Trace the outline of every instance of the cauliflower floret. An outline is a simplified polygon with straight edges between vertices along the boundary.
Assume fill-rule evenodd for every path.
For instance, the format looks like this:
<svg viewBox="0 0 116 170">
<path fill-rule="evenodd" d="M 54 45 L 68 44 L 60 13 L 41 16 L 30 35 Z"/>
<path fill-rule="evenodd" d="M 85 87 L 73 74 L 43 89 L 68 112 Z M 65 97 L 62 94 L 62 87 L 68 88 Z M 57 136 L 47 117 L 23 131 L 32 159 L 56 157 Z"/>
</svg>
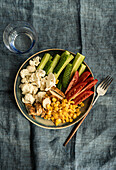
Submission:
<svg viewBox="0 0 116 170">
<path fill-rule="evenodd" d="M 29 92 L 30 88 L 29 89 L 29 84 L 20 84 L 19 88 L 20 87 L 22 91 L 22 94 L 25 94 Z"/>
<path fill-rule="evenodd" d="M 39 89 L 41 86 L 41 79 L 39 77 L 36 81 L 36 84 Z"/>
<path fill-rule="evenodd" d="M 29 79 L 29 82 L 35 82 L 37 78 L 36 79 L 36 74 L 34 73 L 32 73 Z"/>
<path fill-rule="evenodd" d="M 24 97 L 23 99 L 22 97 L 22 102 L 24 103 L 28 103 L 33 104 L 35 100 L 35 98 L 31 95 L 33 94 L 27 93 Z"/>
<path fill-rule="evenodd" d="M 30 60 L 29 63 L 31 66 L 38 66 L 40 62 L 39 60 L 42 59 L 38 56 L 34 58 L 32 59 L 34 60 Z"/>
<path fill-rule="evenodd" d="M 43 82 L 44 81 L 42 77 L 41 79 L 41 77 L 45 76 L 45 71 L 40 69 L 38 70 L 34 73 L 32 73 L 29 79 L 29 82 L 31 82 L 37 85 L 38 89 L 39 88 L 41 87 L 41 83 L 42 85 L 42 90 L 44 85 L 45 87 L 45 82 Z M 42 81 L 42 83 L 40 82 Z"/>
<path fill-rule="evenodd" d="M 46 91 L 47 91 L 51 89 L 51 87 L 56 86 L 55 83 L 56 85 L 56 80 L 54 74 L 53 73 L 49 73 L 47 77 L 46 84 L 45 92 Z"/>
<path fill-rule="evenodd" d="M 36 82 L 32 82 L 31 84 L 37 87 L 37 83 Z"/>
<path fill-rule="evenodd" d="M 38 92 L 36 96 L 36 100 L 38 103 L 38 100 L 41 104 L 42 103 L 42 99 L 45 97 L 46 93 L 47 92 Z"/>
<path fill-rule="evenodd" d="M 27 70 L 32 73 L 33 72 L 37 71 L 36 70 L 36 67 L 31 65 L 29 66 L 27 66 Z"/>
<path fill-rule="evenodd" d="M 37 78 L 42 77 L 44 77 L 46 73 L 44 70 L 38 69 L 36 72 L 36 76 Z"/>
<path fill-rule="evenodd" d="M 40 89 L 41 91 L 45 90 L 46 86 L 46 77 L 45 77 L 41 79 L 40 85 Z"/>
<path fill-rule="evenodd" d="M 29 82 L 31 82 L 31 84 L 36 85 L 39 89 L 40 87 L 41 77 L 36 77 L 36 73 L 32 73 L 32 74 L 29 79 Z"/>
<path fill-rule="evenodd" d="M 28 83 L 28 79 L 26 77 L 22 79 L 21 82 L 24 83 Z"/>
<path fill-rule="evenodd" d="M 37 87 L 32 85 L 33 84 L 20 84 L 19 88 L 20 87 L 22 91 L 22 94 L 30 93 L 33 94 L 31 93 L 36 94 L 38 90 L 38 88 Z"/>
<path fill-rule="evenodd" d="M 29 76 L 30 74 L 28 70 L 29 69 L 22 69 L 20 73 L 21 77 L 21 78 L 25 78 L 25 76 Z"/>
<path fill-rule="evenodd" d="M 38 88 L 37 87 L 33 85 L 33 94 L 36 94 L 38 90 Z"/>
</svg>

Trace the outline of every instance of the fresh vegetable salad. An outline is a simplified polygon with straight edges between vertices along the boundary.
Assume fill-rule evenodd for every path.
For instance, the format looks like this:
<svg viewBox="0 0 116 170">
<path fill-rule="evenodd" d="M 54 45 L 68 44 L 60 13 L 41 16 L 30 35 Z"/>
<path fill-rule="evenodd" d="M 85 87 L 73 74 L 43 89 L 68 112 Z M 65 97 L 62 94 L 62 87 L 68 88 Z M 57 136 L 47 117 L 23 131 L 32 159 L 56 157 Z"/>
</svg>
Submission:
<svg viewBox="0 0 116 170">
<path fill-rule="evenodd" d="M 20 74 L 21 78 L 21 82 L 20 86 L 22 93 L 22 101 L 25 105 L 29 115 L 33 116 L 35 120 L 37 115 L 45 119 L 51 120 L 56 126 L 62 123 L 71 122 L 78 117 L 81 113 L 80 109 L 85 106 L 83 102 L 85 100 L 94 93 L 91 89 L 97 82 L 98 80 L 92 77 L 90 72 L 86 70 L 86 66 L 83 62 L 85 58 L 81 53 L 77 53 L 75 57 L 67 51 L 64 51 L 61 55 L 57 54 L 54 56 L 52 56 L 48 53 L 45 54 L 42 59 L 38 56 L 29 61 L 29 65 L 24 69 L 21 70 Z"/>
</svg>

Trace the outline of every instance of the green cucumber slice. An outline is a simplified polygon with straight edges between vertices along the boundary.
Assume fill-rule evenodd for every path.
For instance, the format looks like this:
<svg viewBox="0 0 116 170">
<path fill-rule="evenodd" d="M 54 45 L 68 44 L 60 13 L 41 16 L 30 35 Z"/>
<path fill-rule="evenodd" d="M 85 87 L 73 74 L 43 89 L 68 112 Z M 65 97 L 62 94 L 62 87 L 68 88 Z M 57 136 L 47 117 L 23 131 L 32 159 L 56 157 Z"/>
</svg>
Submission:
<svg viewBox="0 0 116 170">
<path fill-rule="evenodd" d="M 62 53 L 61 58 L 65 56 L 70 55 L 70 52 L 68 51 L 66 51 Z"/>
<path fill-rule="evenodd" d="M 46 74 L 51 67 L 52 61 L 53 60 L 49 59 L 44 68 L 44 69 L 46 72 Z"/>
<path fill-rule="evenodd" d="M 62 90 L 62 75 L 59 76 L 59 81 L 57 85 L 56 85 L 58 89 Z"/>
<path fill-rule="evenodd" d="M 47 74 L 52 73 L 58 62 L 61 56 L 57 54 L 56 54 L 54 58 L 52 63 L 51 64 L 49 70 L 48 68 Z"/>
<path fill-rule="evenodd" d="M 79 76 L 85 71 L 86 67 L 86 65 L 82 63 L 80 67 L 78 73 L 79 71 Z"/>
<path fill-rule="evenodd" d="M 57 88 L 60 90 L 62 90 L 62 82 L 59 81 L 57 85 Z"/>
<path fill-rule="evenodd" d="M 70 75 L 72 70 L 72 64 L 68 63 L 70 64 L 67 64 L 67 65 L 64 72 L 63 77 L 62 83 L 64 88 L 66 88 L 68 84 L 70 79 Z"/>
<path fill-rule="evenodd" d="M 58 72 L 65 62 L 70 54 L 68 51 L 64 51 L 66 52 L 63 52 L 59 61 L 57 65 L 54 70 L 55 73 L 59 73 Z"/>
<path fill-rule="evenodd" d="M 71 78 L 77 70 L 85 58 L 85 56 L 81 55 L 83 54 L 77 53 L 75 58 L 74 58 L 72 71 L 70 77 Z"/>
<path fill-rule="evenodd" d="M 36 68 L 39 69 L 43 69 L 48 61 L 50 57 L 50 54 L 48 53 L 46 53 L 43 57 L 38 67 Z"/>
<path fill-rule="evenodd" d="M 62 62 L 59 62 L 58 67 L 57 73 L 56 71 L 54 74 L 56 79 L 57 79 L 63 70 L 67 65 L 74 57 L 71 53 L 71 55 L 65 56 L 63 58 L 62 57 L 60 61 Z"/>
</svg>

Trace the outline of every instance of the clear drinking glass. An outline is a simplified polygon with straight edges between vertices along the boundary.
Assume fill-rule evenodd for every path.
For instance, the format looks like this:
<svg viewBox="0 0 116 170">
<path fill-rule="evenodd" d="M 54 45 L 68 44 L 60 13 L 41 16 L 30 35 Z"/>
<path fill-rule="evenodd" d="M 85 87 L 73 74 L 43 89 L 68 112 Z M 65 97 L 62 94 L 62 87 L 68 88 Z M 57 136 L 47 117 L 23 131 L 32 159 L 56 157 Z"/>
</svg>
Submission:
<svg viewBox="0 0 116 170">
<path fill-rule="evenodd" d="M 34 45 L 37 40 L 37 34 L 35 29 L 34 29 L 32 25 L 31 26 L 28 22 L 22 21 L 17 21 L 10 23 L 5 29 L 3 35 L 3 40 L 6 47 L 11 51 L 15 53 L 17 53 L 22 54 L 28 52 L 32 49 Z"/>
</svg>

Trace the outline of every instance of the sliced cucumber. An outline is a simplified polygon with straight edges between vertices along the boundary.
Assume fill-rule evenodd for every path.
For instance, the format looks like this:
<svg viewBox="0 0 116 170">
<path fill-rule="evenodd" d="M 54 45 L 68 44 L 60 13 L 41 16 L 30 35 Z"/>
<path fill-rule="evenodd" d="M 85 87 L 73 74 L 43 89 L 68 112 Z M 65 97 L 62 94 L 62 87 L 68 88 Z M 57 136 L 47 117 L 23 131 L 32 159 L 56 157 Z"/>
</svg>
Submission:
<svg viewBox="0 0 116 170">
<path fill-rule="evenodd" d="M 82 63 L 80 67 L 78 73 L 79 71 L 79 76 L 85 71 L 86 67 L 86 65 Z"/>
<path fill-rule="evenodd" d="M 58 62 L 61 56 L 57 54 L 56 54 L 54 58 L 52 63 L 51 64 L 49 70 L 48 68 L 47 74 L 52 73 Z"/>
<path fill-rule="evenodd" d="M 59 81 L 57 85 L 57 88 L 60 90 L 62 90 L 62 82 Z"/>
<path fill-rule="evenodd" d="M 42 59 L 37 69 L 43 69 L 48 61 L 50 57 L 50 54 L 48 53 L 46 53 Z"/>
<path fill-rule="evenodd" d="M 57 88 L 61 90 L 62 90 L 62 75 L 60 75 L 58 81 L 59 79 L 58 85 L 57 83 Z"/>
<path fill-rule="evenodd" d="M 61 58 L 65 56 L 70 55 L 70 52 L 68 51 L 66 51 L 62 53 Z"/>
<path fill-rule="evenodd" d="M 85 58 L 85 56 L 81 55 L 83 54 L 77 53 L 75 58 L 73 62 L 73 66 L 72 71 L 70 77 L 71 78 L 77 70 Z"/>
<path fill-rule="evenodd" d="M 54 74 L 56 79 L 57 79 L 63 70 L 67 65 L 74 57 L 72 54 L 67 56 L 62 57 L 58 65 L 57 73 L 56 71 Z"/>
<path fill-rule="evenodd" d="M 68 84 L 70 79 L 70 75 L 72 70 L 72 64 L 68 63 L 70 64 L 67 64 L 67 65 L 64 72 L 63 77 L 62 83 L 64 88 L 66 88 Z"/>
<path fill-rule="evenodd" d="M 46 72 L 46 74 L 51 67 L 51 65 L 53 61 L 50 59 L 49 59 L 44 68 L 44 69 Z"/>
<path fill-rule="evenodd" d="M 66 52 L 63 52 L 59 61 L 57 65 L 54 70 L 55 73 L 59 73 L 58 72 L 65 62 L 70 54 L 68 51 L 64 51 Z"/>
</svg>

